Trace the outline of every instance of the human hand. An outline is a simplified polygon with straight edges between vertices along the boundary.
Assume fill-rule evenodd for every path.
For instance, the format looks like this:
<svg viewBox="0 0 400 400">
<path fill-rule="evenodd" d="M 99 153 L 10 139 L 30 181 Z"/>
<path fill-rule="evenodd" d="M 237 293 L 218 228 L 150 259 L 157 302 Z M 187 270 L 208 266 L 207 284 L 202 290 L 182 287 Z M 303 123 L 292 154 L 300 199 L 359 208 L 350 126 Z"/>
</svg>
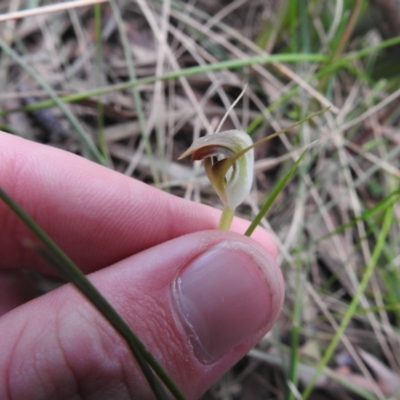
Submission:
<svg viewBox="0 0 400 400">
<path fill-rule="evenodd" d="M 220 212 L 209 207 L 181 199 L 69 153 L 27 141 L 5 133 L 0 133 L 0 184 L 35 220 L 89 277 L 94 284 L 120 313 L 189 399 L 195 399 L 261 339 L 272 326 L 280 312 L 284 295 L 283 279 L 275 260 L 278 252 L 268 232 L 258 228 L 251 239 L 234 232 L 244 232 L 249 222 L 235 218 L 230 232 L 216 230 Z M 125 343 L 105 320 L 70 284 L 33 299 L 29 278 L 20 271 L 31 268 L 44 274 L 54 274 L 49 266 L 22 243 L 32 235 L 0 200 L 0 312 L 4 314 L 0 318 L 0 399 L 151 399 L 152 395 L 145 382 Z"/>
</svg>

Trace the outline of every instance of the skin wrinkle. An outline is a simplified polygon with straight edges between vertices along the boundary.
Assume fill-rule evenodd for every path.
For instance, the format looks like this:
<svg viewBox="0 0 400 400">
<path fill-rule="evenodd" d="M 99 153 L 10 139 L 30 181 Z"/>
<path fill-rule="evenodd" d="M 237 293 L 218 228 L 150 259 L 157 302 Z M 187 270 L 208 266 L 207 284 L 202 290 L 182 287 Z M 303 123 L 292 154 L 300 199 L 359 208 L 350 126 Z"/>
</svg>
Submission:
<svg viewBox="0 0 400 400">
<path fill-rule="evenodd" d="M 172 354 L 184 354 L 180 337 L 180 333 L 173 324 L 171 324 L 170 318 L 166 311 L 165 299 L 162 296 L 158 297 L 156 291 L 161 289 L 154 288 L 149 296 L 149 293 L 141 291 L 134 295 L 134 298 L 128 296 L 121 309 L 125 309 L 129 310 L 129 303 L 135 301 L 135 309 L 137 305 L 142 312 L 136 312 L 134 316 L 129 319 L 139 321 L 142 326 L 140 332 L 146 332 L 146 345 L 152 349 L 152 353 L 162 365 L 169 365 L 169 370 L 179 370 L 180 366 L 176 365 L 176 358 Z M 160 336 L 164 338 L 162 341 L 159 340 Z M 171 360 L 175 361 L 171 366 Z M 134 325 L 138 325 L 137 321 Z M 141 314 L 144 317 L 140 318 Z"/>
<path fill-rule="evenodd" d="M 101 316 L 93 312 L 90 308 L 85 306 L 80 312 L 81 318 L 87 321 L 88 325 L 96 327 L 96 336 L 90 339 L 90 343 L 97 343 L 102 350 L 102 354 L 106 354 L 106 359 L 116 361 L 112 365 L 113 374 L 107 368 L 107 364 L 100 360 L 96 359 L 97 372 L 95 376 L 99 374 L 103 374 L 108 377 L 112 375 L 117 377 L 122 376 L 115 367 L 115 365 L 122 367 L 123 375 L 126 379 L 125 381 L 117 379 L 117 382 L 121 383 L 124 390 L 132 395 L 137 392 L 137 388 L 133 385 L 127 383 L 132 381 L 132 369 L 133 365 L 131 356 L 124 342 L 116 334 L 113 329 L 108 326 Z M 152 331 L 151 326 L 155 324 L 153 320 L 161 317 L 148 318 L 147 307 L 149 307 L 148 303 L 152 300 L 154 309 L 162 310 L 162 305 L 154 306 L 155 302 L 148 296 L 145 300 L 143 295 L 140 301 L 135 301 L 136 319 L 138 315 L 146 315 L 146 318 L 140 319 L 141 324 L 145 326 L 150 326 L 147 328 L 141 328 L 141 331 L 148 330 L 155 338 L 154 342 L 157 342 L 157 336 Z M 82 375 L 77 380 L 85 381 L 86 386 L 88 383 L 88 375 Z M 105 366 L 105 370 L 101 372 L 98 367 L 101 365 Z M 124 310 L 125 304 L 121 305 L 117 308 Z M 87 398 L 88 392 L 84 392 L 84 398 Z M 151 343 L 151 337 L 149 334 L 147 338 Z M 89 366 L 88 371 L 94 371 Z M 137 294 L 140 299 L 141 294 Z M 142 381 L 139 386 L 143 386 Z M 143 310 L 141 313 L 138 308 Z M 133 318 L 128 316 L 126 317 L 131 319 Z M 110 386 L 110 381 L 107 385 Z M 128 303 L 126 306 L 129 307 Z"/>
<path fill-rule="evenodd" d="M 21 327 L 20 331 L 13 336 L 14 340 L 13 346 L 9 350 L 9 358 L 6 363 L 9 365 L 4 368 L 5 374 L 5 385 L 4 385 L 6 393 L 6 399 L 12 400 L 13 398 L 12 394 L 13 386 L 11 382 L 12 381 L 11 374 L 14 370 L 12 367 L 14 355 L 16 354 L 16 349 L 24 331 L 26 329 L 27 321 L 24 321 L 24 323 Z M 1 358 L 4 360 L 4 353 Z"/>
<path fill-rule="evenodd" d="M 62 356 L 63 363 L 69 374 L 72 378 L 68 384 L 68 388 L 74 387 L 73 388 L 74 395 L 78 396 L 78 388 L 79 386 L 77 377 L 73 368 L 69 365 L 68 360 L 67 354 L 64 350 L 62 345 L 61 336 L 61 330 L 62 332 L 61 323 L 62 319 L 61 315 L 61 309 L 56 313 L 54 326 L 55 332 L 55 339 L 60 350 L 61 358 Z M 54 386 L 57 387 L 57 382 Z"/>
<path fill-rule="evenodd" d="M 30 367 L 27 375 L 26 372 L 26 362 L 21 355 L 25 353 L 24 351 L 25 343 L 31 341 L 31 345 L 35 341 L 31 339 L 30 324 L 30 319 L 23 326 L 19 333 L 20 333 L 16 339 L 15 337 L 14 345 L 11 354 L 11 359 L 9 368 L 7 368 L 5 372 L 9 374 L 8 383 L 9 387 L 8 389 L 9 395 L 8 399 L 12 400 L 16 399 L 20 400 L 29 398 L 25 395 L 21 397 L 21 393 L 15 393 L 15 389 L 21 389 L 21 381 L 26 388 L 27 379 L 37 382 L 42 380 L 37 367 L 37 356 L 30 359 L 29 362 Z M 19 384 L 17 385 L 13 384 L 14 379 Z M 22 362 L 22 368 L 20 367 Z M 34 356 L 35 352 L 33 352 Z"/>
<path fill-rule="evenodd" d="M 175 354 L 182 354 L 181 341 L 177 339 L 177 335 L 170 323 L 165 322 L 170 319 L 169 318 L 161 302 L 156 299 L 147 296 L 143 299 L 147 309 L 148 307 L 156 312 L 146 315 L 145 323 L 146 329 L 150 335 L 150 341 L 157 345 L 156 352 L 153 353 L 162 365 L 170 364 L 169 360 L 177 358 L 172 356 Z M 174 364 L 170 370 L 179 370 L 179 366 Z M 167 340 L 159 341 L 160 336 L 168 339 Z"/>
<path fill-rule="evenodd" d="M 60 304 L 55 303 L 54 307 L 56 311 L 52 316 L 52 325 L 55 329 L 50 331 L 51 335 L 49 339 L 49 332 L 44 328 L 45 335 L 39 334 L 37 341 L 38 350 L 36 354 L 47 359 L 50 355 L 49 362 L 44 362 L 45 367 L 47 365 L 48 371 L 40 364 L 34 363 L 36 371 L 36 375 L 40 377 L 43 383 L 46 398 L 55 398 L 60 399 L 67 398 L 69 399 L 77 393 L 77 383 L 75 374 L 73 369 L 68 365 L 66 356 L 61 345 L 60 338 Z M 55 375 L 54 371 L 59 371 Z M 53 357 L 56 352 L 57 356 Z"/>
<path fill-rule="evenodd" d="M 129 362 L 129 355 L 125 345 L 115 332 L 86 302 L 82 308 L 76 307 L 71 313 L 68 310 L 59 317 L 66 329 L 71 329 L 70 322 L 70 318 L 79 321 L 77 330 L 72 334 L 89 345 L 84 347 L 85 353 L 85 358 L 80 361 L 76 359 L 75 354 L 70 354 L 71 341 L 77 342 L 69 336 L 65 337 L 62 333 L 62 327 L 59 333 L 59 344 L 64 356 L 66 366 L 72 371 L 74 371 L 74 379 L 76 383 L 76 394 L 86 399 L 96 395 L 96 393 L 104 393 L 108 387 L 112 387 L 118 385 L 123 388 L 128 392 L 127 384 L 121 378 L 121 370 L 124 370 L 123 366 Z M 78 372 L 77 363 L 84 369 Z M 73 322 L 74 327 L 77 324 Z"/>
<path fill-rule="evenodd" d="M 43 356 L 43 351 L 37 352 L 33 349 L 33 358 L 31 368 L 29 372 L 29 381 L 33 380 L 36 384 L 36 387 L 39 387 L 43 396 L 48 397 L 54 397 L 56 390 L 56 383 L 51 381 L 51 373 L 50 375 L 46 373 L 43 370 L 41 366 L 42 362 L 41 361 L 41 356 Z M 28 385 L 25 385 L 25 393 Z M 37 393 L 37 389 L 35 389 L 35 396 Z M 22 398 L 26 397 L 27 393 Z M 41 384 L 37 384 L 38 381 Z"/>
<path fill-rule="evenodd" d="M 152 353 L 161 365 L 168 371 L 177 371 L 188 370 L 192 361 L 188 358 L 182 357 L 176 357 L 176 353 L 183 355 L 191 352 L 189 344 L 181 339 L 183 333 L 178 325 L 171 324 L 171 317 L 164 312 L 165 306 L 151 297 L 147 296 L 146 303 L 146 308 L 149 308 L 148 304 L 152 302 L 151 310 L 156 310 L 157 312 L 152 314 L 149 320 L 146 315 L 145 324 L 149 333 L 148 340 L 146 340 L 147 345 L 152 349 Z M 172 375 L 174 382 L 180 387 L 184 387 L 185 382 L 180 381 L 181 376 L 176 377 Z M 163 336 L 163 341 L 158 339 Z"/>
<path fill-rule="evenodd" d="M 47 399 L 51 391 L 54 396 L 60 391 L 55 389 L 61 384 L 57 380 L 52 382 L 53 391 L 50 389 L 49 380 L 53 378 L 53 368 L 48 372 L 44 371 L 40 364 L 43 363 L 43 357 L 54 356 L 54 351 L 53 344 L 60 351 L 56 354 L 63 355 L 62 350 L 57 340 L 57 318 L 51 318 L 52 322 L 47 323 L 39 326 L 31 319 L 24 322 L 19 334 L 14 340 L 14 345 L 10 351 L 11 359 L 9 367 L 3 370 L 7 374 L 19 372 L 22 376 L 14 378 L 9 375 L 8 382 L 8 395 L 7 399 L 33 399 L 31 392 L 21 397 L 21 394 L 13 394 L 13 388 L 21 389 L 21 379 L 28 391 L 31 386 L 28 382 L 43 382 L 38 387 L 42 386 L 46 394 Z M 53 321 L 56 328 L 56 334 L 50 336 L 46 326 L 53 325 Z M 32 355 L 30 360 L 25 360 L 27 342 Z M 71 380 L 62 387 L 71 388 Z M 66 380 L 66 372 L 63 368 L 62 378 Z M 13 379 L 20 383 L 17 386 L 12 383 Z M 57 302 L 53 302 L 53 309 L 57 307 Z M 56 398 L 65 398 L 58 395 Z M 57 355 L 56 361 L 60 360 Z M 49 351 L 49 346 L 53 349 Z M 46 360 L 43 364 L 47 365 Z M 12 366 L 16 363 L 16 367 Z M 22 369 L 20 367 L 22 362 Z"/>
<path fill-rule="evenodd" d="M 123 316 L 126 308 L 126 317 L 136 329 L 139 323 L 141 326 L 138 330 L 141 332 L 147 332 L 144 336 L 146 345 L 152 349 L 152 353 L 167 370 L 172 371 L 184 370 L 188 368 L 188 361 L 190 364 L 190 359 L 186 359 L 182 357 L 177 358 L 176 354 L 183 354 L 188 353 L 187 343 L 183 342 L 181 338 L 182 333 L 177 325 L 171 323 L 172 311 L 171 316 L 165 312 L 171 308 L 165 305 L 171 303 L 169 285 L 164 284 L 160 285 L 156 279 L 151 281 L 151 285 L 146 284 L 144 286 L 149 290 L 145 292 L 138 288 L 131 289 L 130 291 L 126 288 L 126 295 L 120 309 Z M 136 312 L 134 316 L 129 316 L 128 311 L 132 302 L 144 312 Z M 167 301 L 162 295 L 158 296 L 157 292 L 162 292 L 166 289 L 168 290 Z M 175 378 L 177 384 L 182 386 L 184 382 L 180 382 Z M 165 280 L 159 275 L 160 282 Z M 120 290 L 125 290 L 122 286 Z M 153 263 L 157 263 L 156 259 Z M 139 317 L 143 314 L 143 318 Z"/>
</svg>

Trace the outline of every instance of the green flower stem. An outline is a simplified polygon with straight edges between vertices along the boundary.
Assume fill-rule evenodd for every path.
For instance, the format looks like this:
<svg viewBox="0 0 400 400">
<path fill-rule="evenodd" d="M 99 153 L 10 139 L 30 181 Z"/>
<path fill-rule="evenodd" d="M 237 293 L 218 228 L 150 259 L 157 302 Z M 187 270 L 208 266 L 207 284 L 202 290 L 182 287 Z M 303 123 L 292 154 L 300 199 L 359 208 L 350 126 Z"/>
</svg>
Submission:
<svg viewBox="0 0 400 400">
<path fill-rule="evenodd" d="M 229 230 L 234 216 L 234 212 L 235 210 L 227 206 L 225 206 L 222 212 L 219 223 L 218 229 L 223 230 Z"/>
</svg>

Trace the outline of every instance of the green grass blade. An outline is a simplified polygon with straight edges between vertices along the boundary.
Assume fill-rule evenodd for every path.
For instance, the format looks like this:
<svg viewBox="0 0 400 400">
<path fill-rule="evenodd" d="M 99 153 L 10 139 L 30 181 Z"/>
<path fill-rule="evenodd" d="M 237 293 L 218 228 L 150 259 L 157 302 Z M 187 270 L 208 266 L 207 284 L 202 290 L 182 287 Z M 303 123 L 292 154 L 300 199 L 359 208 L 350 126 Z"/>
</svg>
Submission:
<svg viewBox="0 0 400 400">
<path fill-rule="evenodd" d="M 102 36 L 102 6 L 100 3 L 94 5 L 95 34 L 96 48 L 96 74 L 95 81 L 96 87 L 100 86 L 102 82 L 103 59 Z M 104 107 L 103 103 L 100 98 L 100 100 L 97 104 L 98 138 L 98 142 L 100 151 L 104 159 L 108 161 L 107 149 L 104 131 Z"/>
<path fill-rule="evenodd" d="M 380 230 L 378 238 L 372 254 L 370 263 L 367 265 L 361 281 L 351 302 L 343 317 L 340 325 L 322 358 L 317 367 L 316 372 L 302 394 L 302 399 L 305 400 L 309 397 L 316 382 L 319 376 L 333 355 L 335 350 L 351 319 L 355 314 L 361 297 L 364 292 L 377 264 L 379 258 L 384 248 L 386 239 L 393 221 L 393 204 L 386 209 L 381 230 Z"/>
<path fill-rule="evenodd" d="M 212 71 L 219 71 L 225 69 L 236 69 L 257 64 L 270 64 L 276 62 L 289 62 L 294 63 L 298 61 L 323 62 L 327 61 L 327 57 L 319 54 L 308 54 L 297 53 L 293 54 L 283 54 L 256 56 L 247 58 L 228 60 L 202 66 L 197 66 L 191 67 L 177 71 L 173 71 L 159 77 L 153 76 L 133 80 L 126 82 L 94 89 L 89 91 L 58 97 L 63 103 L 67 103 L 86 99 L 104 94 L 127 89 L 141 85 L 151 84 L 157 81 L 167 81 L 200 74 Z M 53 99 L 38 102 L 29 106 L 23 107 L 13 110 L 0 112 L 0 116 L 5 115 L 13 111 L 32 111 L 53 106 L 57 104 Z"/>
<path fill-rule="evenodd" d="M 299 10 L 300 34 L 301 42 L 301 50 L 306 53 L 311 51 L 311 37 L 310 26 L 312 26 L 308 12 L 308 0 L 298 0 Z"/>
<path fill-rule="evenodd" d="M 140 128 L 141 137 L 145 145 L 146 154 L 149 160 L 150 167 L 154 183 L 158 185 L 160 182 L 159 176 L 154 164 L 154 157 L 149 138 L 146 133 L 146 125 L 142 102 L 138 88 L 138 85 L 131 86 L 133 103 L 135 107 Z M 117 26 L 121 41 L 130 79 L 131 82 L 138 81 L 135 67 L 131 51 L 131 47 L 125 28 L 124 22 L 122 18 L 120 10 L 117 4 L 114 0 L 109 1 Z"/>
<path fill-rule="evenodd" d="M 251 236 L 255 229 L 261 221 L 275 200 L 276 198 L 286 185 L 309 149 L 305 149 L 290 169 L 274 188 L 268 197 L 262 208 L 261 208 L 259 212 L 253 220 L 248 228 L 245 233 L 246 236 Z"/>
<path fill-rule="evenodd" d="M 89 136 L 84 130 L 80 123 L 64 103 L 57 95 L 48 83 L 31 67 L 26 63 L 24 59 L 17 54 L 10 46 L 0 39 L 0 48 L 11 57 L 30 75 L 40 84 L 47 93 L 51 99 L 53 104 L 56 104 L 62 111 L 78 134 L 80 139 L 87 149 L 93 159 L 100 164 L 107 165 L 107 163 L 94 144 Z"/>
<path fill-rule="evenodd" d="M 347 229 L 354 226 L 360 221 L 364 221 L 370 218 L 375 214 L 379 212 L 385 211 L 386 209 L 394 204 L 400 200 L 400 189 L 391 193 L 372 207 L 363 212 L 360 216 L 352 219 L 352 220 L 345 224 L 340 225 L 339 227 L 328 233 L 320 238 L 319 237 L 319 241 L 327 239 L 335 235 L 342 233 Z"/>
<path fill-rule="evenodd" d="M 323 371 L 321 376 L 325 378 L 329 378 L 333 381 L 345 387 L 351 391 L 357 394 L 366 400 L 376 400 L 376 397 L 372 394 L 366 389 L 358 385 L 337 372 L 325 367 Z M 251 349 L 248 355 L 253 358 L 263 361 L 272 366 L 277 366 L 284 368 L 284 362 L 286 358 L 287 350 L 282 348 L 282 352 L 279 356 L 266 353 L 261 350 L 255 349 Z M 312 375 L 315 371 L 315 367 L 308 364 L 310 363 L 299 361 L 299 369 L 308 374 L 306 375 Z M 275 346 L 279 346 L 281 343 L 273 341 L 272 344 Z M 298 395 L 296 399 L 301 399 Z"/>
<path fill-rule="evenodd" d="M 301 162 L 309 149 L 305 149 L 290 169 L 274 188 L 261 209 L 248 228 L 245 233 L 246 236 L 250 236 L 266 214 L 276 198 L 286 185 Z M 288 380 L 293 383 L 294 386 L 297 386 L 298 378 L 298 367 L 299 359 L 297 351 L 300 331 L 299 325 L 295 323 L 292 329 L 291 340 L 291 356 L 290 365 L 288 373 Z M 300 301 L 297 301 L 294 311 L 294 321 L 299 321 L 301 316 Z M 287 394 L 287 399 L 293 399 L 294 394 L 288 387 Z M 296 279 L 300 279 L 300 272 L 296 271 Z M 296 296 L 300 294 L 298 290 Z"/>
<path fill-rule="evenodd" d="M 329 57 L 324 55 L 318 54 L 290 53 L 292 54 L 279 54 L 258 56 L 241 59 L 229 60 L 202 66 L 196 66 L 169 73 L 157 78 L 153 76 L 98 88 L 89 91 L 57 97 L 62 103 L 66 103 L 75 102 L 107 93 L 123 90 L 143 84 L 150 84 L 160 80 L 166 81 L 176 79 L 183 76 L 191 76 L 211 71 L 219 71 L 225 69 L 236 69 L 257 64 L 270 64 L 276 62 L 282 62 L 295 63 L 299 61 L 304 61 L 325 63 L 329 61 Z M 352 60 L 361 58 L 387 48 L 392 47 L 400 43 L 400 37 L 395 37 L 382 42 L 375 46 L 371 46 L 358 51 L 347 54 L 332 65 L 326 67 L 330 71 L 341 67 Z M 48 100 L 39 101 L 31 105 L 10 110 L 0 110 L 0 116 L 6 115 L 12 112 L 27 111 L 33 111 L 54 106 L 57 102 L 52 98 Z M 286 101 L 293 96 L 298 88 L 296 84 L 290 91 L 284 95 Z M 284 102 L 280 99 L 273 103 L 275 108 Z M 253 126 L 249 127 L 248 133 L 256 128 Z M 260 114 L 260 119 L 257 123 L 263 120 L 264 116 Z M 309 79 L 316 78 L 313 74 Z M 4 43 L 0 40 L 0 45 Z M 270 106 L 267 110 L 271 110 Z"/>
<path fill-rule="evenodd" d="M 140 340 L 134 333 L 125 321 L 74 263 L 60 248 L 12 198 L 0 187 L 0 197 L 21 220 L 43 243 L 38 245 L 33 246 L 43 258 L 50 262 L 53 267 L 70 281 L 93 305 L 125 340 L 138 363 L 150 386 L 159 400 L 168 400 L 169 398 L 163 387 L 154 375 L 154 371 L 175 397 L 177 399 L 184 400 L 184 397 L 168 375 L 148 351 Z"/>
<path fill-rule="evenodd" d="M 304 282 L 302 278 L 302 273 L 300 265 L 296 265 L 295 278 L 296 284 L 294 308 L 293 308 L 291 329 L 290 336 L 290 358 L 287 375 L 287 381 L 291 383 L 294 387 L 298 387 L 299 377 L 299 367 L 300 359 L 298 350 L 299 346 L 301 329 L 300 329 L 303 306 L 303 303 L 301 297 L 304 292 Z M 289 400 L 295 399 L 295 394 L 293 390 L 291 390 L 291 385 L 287 385 L 286 390 L 286 398 Z"/>
</svg>

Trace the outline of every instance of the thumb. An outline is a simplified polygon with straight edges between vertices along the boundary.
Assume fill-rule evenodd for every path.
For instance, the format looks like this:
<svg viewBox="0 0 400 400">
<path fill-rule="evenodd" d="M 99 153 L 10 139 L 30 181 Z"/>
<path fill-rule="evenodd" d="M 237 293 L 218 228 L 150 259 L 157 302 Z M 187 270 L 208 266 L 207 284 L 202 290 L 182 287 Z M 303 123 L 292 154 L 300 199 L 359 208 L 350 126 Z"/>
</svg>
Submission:
<svg viewBox="0 0 400 400">
<path fill-rule="evenodd" d="M 90 275 L 90 279 L 125 319 L 189 399 L 197 398 L 234 363 L 242 357 L 271 328 L 281 309 L 284 293 L 283 280 L 277 264 L 263 246 L 253 240 L 231 232 L 204 231 L 183 236 L 144 251 Z M 78 398 L 105 399 L 151 399 L 152 395 L 125 343 L 87 301 L 68 284 L 10 312 L 0 319 L 0 379 L 3 383 L 0 387 L 0 399 L 67 399 Z"/>
</svg>

